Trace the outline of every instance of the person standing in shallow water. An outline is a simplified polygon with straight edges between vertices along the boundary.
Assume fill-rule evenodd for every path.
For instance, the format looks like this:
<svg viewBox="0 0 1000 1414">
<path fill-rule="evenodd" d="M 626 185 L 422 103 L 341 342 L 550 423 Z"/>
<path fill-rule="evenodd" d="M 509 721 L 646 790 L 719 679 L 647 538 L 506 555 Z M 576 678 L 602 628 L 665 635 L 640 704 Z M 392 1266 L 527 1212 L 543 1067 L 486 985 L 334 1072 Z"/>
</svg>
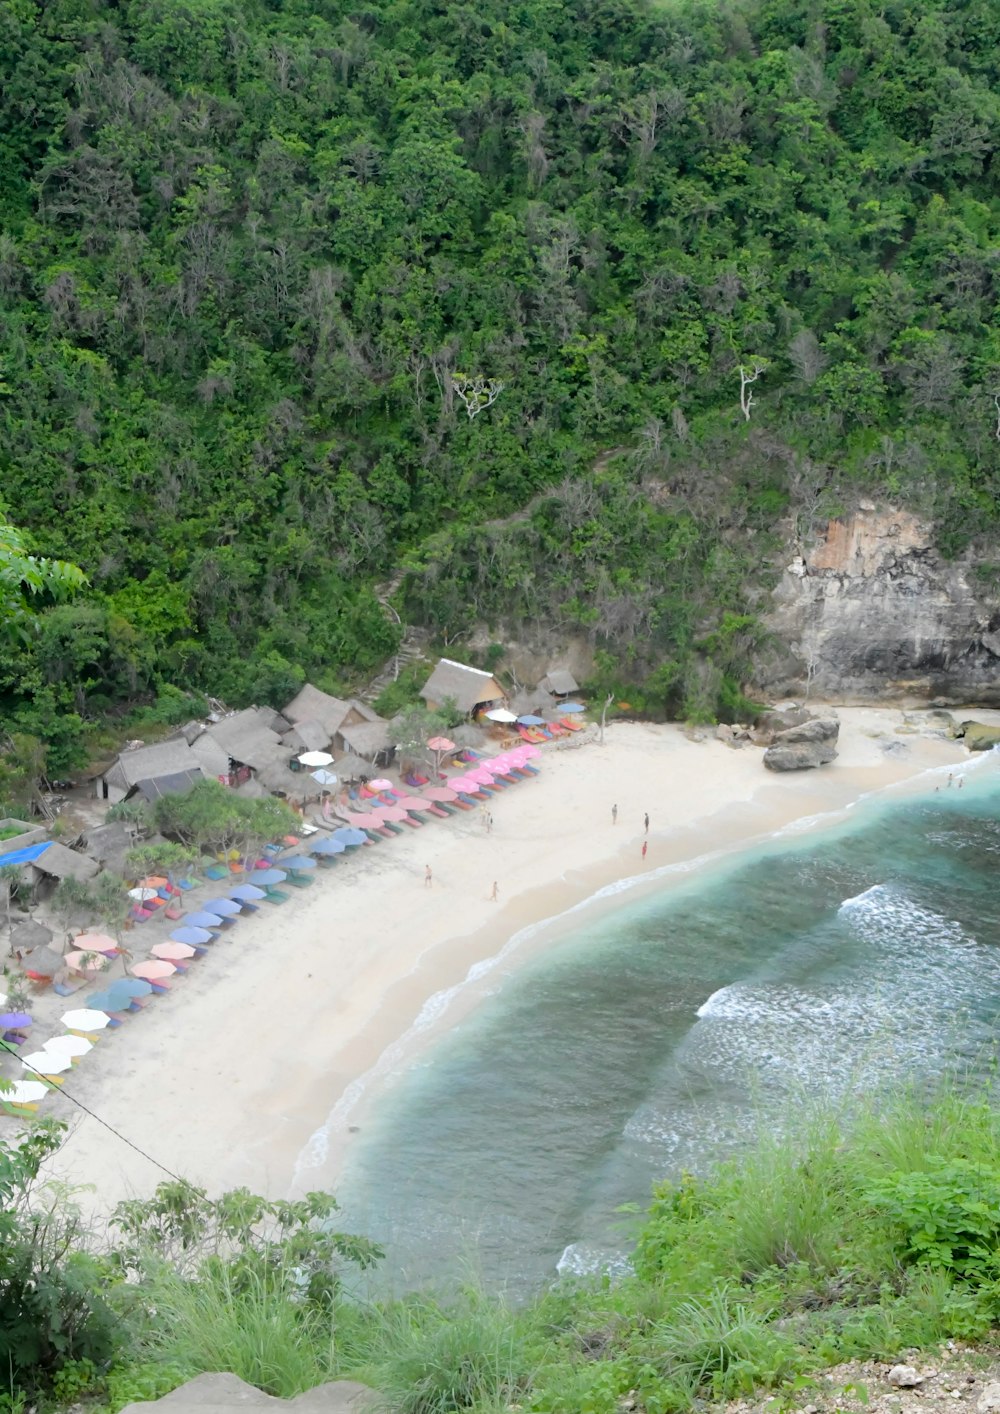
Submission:
<svg viewBox="0 0 1000 1414">
<path fill-rule="evenodd" d="M 648 842 L 644 839 L 642 846 L 641 855 L 644 863 L 647 855 L 648 847 Z"/>
<path fill-rule="evenodd" d="M 617 821 L 618 812 L 618 808 L 617 804 L 613 804 L 611 813 L 613 825 L 616 825 Z"/>
</svg>

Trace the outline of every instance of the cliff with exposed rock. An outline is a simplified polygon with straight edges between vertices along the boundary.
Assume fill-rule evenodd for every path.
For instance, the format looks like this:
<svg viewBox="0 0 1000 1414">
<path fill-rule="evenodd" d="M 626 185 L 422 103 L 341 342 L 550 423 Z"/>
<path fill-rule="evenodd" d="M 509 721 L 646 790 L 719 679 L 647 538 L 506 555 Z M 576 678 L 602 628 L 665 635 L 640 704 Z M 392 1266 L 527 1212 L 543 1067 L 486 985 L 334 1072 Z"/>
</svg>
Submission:
<svg viewBox="0 0 1000 1414">
<path fill-rule="evenodd" d="M 978 572 L 974 554 L 947 561 L 934 546 L 932 527 L 910 512 L 863 505 L 852 515 L 830 521 L 825 534 L 807 556 L 791 560 L 775 589 L 767 621 L 777 645 L 759 673 L 756 687 L 773 695 L 806 695 L 851 700 L 873 699 L 1000 702 L 1000 595 Z"/>
</svg>

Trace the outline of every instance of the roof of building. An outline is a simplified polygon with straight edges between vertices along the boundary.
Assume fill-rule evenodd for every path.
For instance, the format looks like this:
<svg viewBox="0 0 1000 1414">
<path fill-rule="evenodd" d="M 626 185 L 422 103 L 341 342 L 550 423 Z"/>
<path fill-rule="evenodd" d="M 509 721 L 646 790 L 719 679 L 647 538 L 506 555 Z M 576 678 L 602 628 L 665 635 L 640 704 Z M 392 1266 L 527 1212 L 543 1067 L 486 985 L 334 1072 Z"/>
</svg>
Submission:
<svg viewBox="0 0 1000 1414">
<path fill-rule="evenodd" d="M 305 719 L 282 735 L 282 741 L 294 755 L 309 751 L 322 751 L 329 745 L 330 735 L 324 726 L 314 719 Z"/>
<path fill-rule="evenodd" d="M 224 750 L 230 759 L 258 770 L 288 755 L 275 732 L 263 724 L 261 709 L 249 708 L 226 717 L 209 727 L 204 735 Z M 267 712 L 268 718 L 273 719 L 273 713 Z M 198 745 L 204 739 L 199 737 Z"/>
<path fill-rule="evenodd" d="M 567 669 L 553 669 L 541 680 L 540 687 L 557 696 L 569 695 L 579 691 L 579 686 L 572 674 Z"/>
<path fill-rule="evenodd" d="M 151 803 L 165 795 L 186 794 L 198 780 L 204 779 L 204 772 L 200 764 L 182 771 L 139 781 L 128 792 L 129 797 L 139 793 L 146 801 Z"/>
<path fill-rule="evenodd" d="M 361 757 L 371 758 L 380 753 L 392 748 L 393 744 L 389 735 L 389 724 L 382 720 L 344 725 L 339 734 L 351 751 Z"/>
<path fill-rule="evenodd" d="M 121 752 L 105 773 L 104 778 L 109 785 L 127 790 L 141 780 L 146 780 L 186 770 L 198 764 L 192 759 L 191 750 L 185 738 L 181 735 L 144 747 Z"/>
<path fill-rule="evenodd" d="M 30 861 L 32 867 L 45 875 L 59 879 L 70 877 L 78 879 L 89 879 L 98 873 L 98 866 L 95 861 L 54 841 L 49 843 L 39 856 Z"/>
<path fill-rule="evenodd" d="M 505 697 L 504 689 L 491 674 L 442 657 L 421 690 L 419 695 L 426 700 L 439 703 L 452 699 L 459 710 L 465 713 L 471 712 L 480 704 L 500 700 Z"/>
<path fill-rule="evenodd" d="M 310 720 L 318 722 L 328 733 L 328 741 L 335 735 L 350 709 L 350 703 L 325 693 L 308 682 L 283 710 L 283 716 L 295 725 Z"/>
</svg>

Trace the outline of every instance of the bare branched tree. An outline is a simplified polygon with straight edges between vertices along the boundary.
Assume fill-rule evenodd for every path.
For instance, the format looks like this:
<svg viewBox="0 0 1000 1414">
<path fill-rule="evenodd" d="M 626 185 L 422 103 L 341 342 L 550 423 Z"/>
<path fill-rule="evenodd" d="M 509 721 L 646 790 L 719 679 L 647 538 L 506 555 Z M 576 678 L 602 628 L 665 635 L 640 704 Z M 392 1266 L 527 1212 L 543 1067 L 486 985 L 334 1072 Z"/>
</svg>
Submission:
<svg viewBox="0 0 1000 1414">
<path fill-rule="evenodd" d="M 765 370 L 765 365 L 760 362 L 755 362 L 751 371 L 741 364 L 738 369 L 741 383 L 740 404 L 745 420 L 749 422 L 751 418 L 751 410 L 754 403 L 754 397 L 751 385 L 755 383 L 759 377 Z"/>
<path fill-rule="evenodd" d="M 469 419 L 473 419 L 481 412 L 493 404 L 501 394 L 505 385 L 501 380 L 455 373 L 451 377 L 451 383 L 455 393 L 464 405 Z"/>
</svg>

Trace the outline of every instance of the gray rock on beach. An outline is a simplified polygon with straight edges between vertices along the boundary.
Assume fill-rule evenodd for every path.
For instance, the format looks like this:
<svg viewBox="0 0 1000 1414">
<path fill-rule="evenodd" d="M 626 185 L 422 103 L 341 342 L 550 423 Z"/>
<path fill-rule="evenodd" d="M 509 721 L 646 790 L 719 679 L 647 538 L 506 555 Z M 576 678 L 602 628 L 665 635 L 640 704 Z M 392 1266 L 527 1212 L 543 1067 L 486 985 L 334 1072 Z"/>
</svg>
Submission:
<svg viewBox="0 0 1000 1414">
<path fill-rule="evenodd" d="M 805 721 L 777 734 L 764 754 L 763 760 L 766 768 L 778 772 L 817 768 L 834 760 L 837 755 L 836 745 L 839 735 L 839 722 L 835 717 L 828 716 Z"/>
</svg>

